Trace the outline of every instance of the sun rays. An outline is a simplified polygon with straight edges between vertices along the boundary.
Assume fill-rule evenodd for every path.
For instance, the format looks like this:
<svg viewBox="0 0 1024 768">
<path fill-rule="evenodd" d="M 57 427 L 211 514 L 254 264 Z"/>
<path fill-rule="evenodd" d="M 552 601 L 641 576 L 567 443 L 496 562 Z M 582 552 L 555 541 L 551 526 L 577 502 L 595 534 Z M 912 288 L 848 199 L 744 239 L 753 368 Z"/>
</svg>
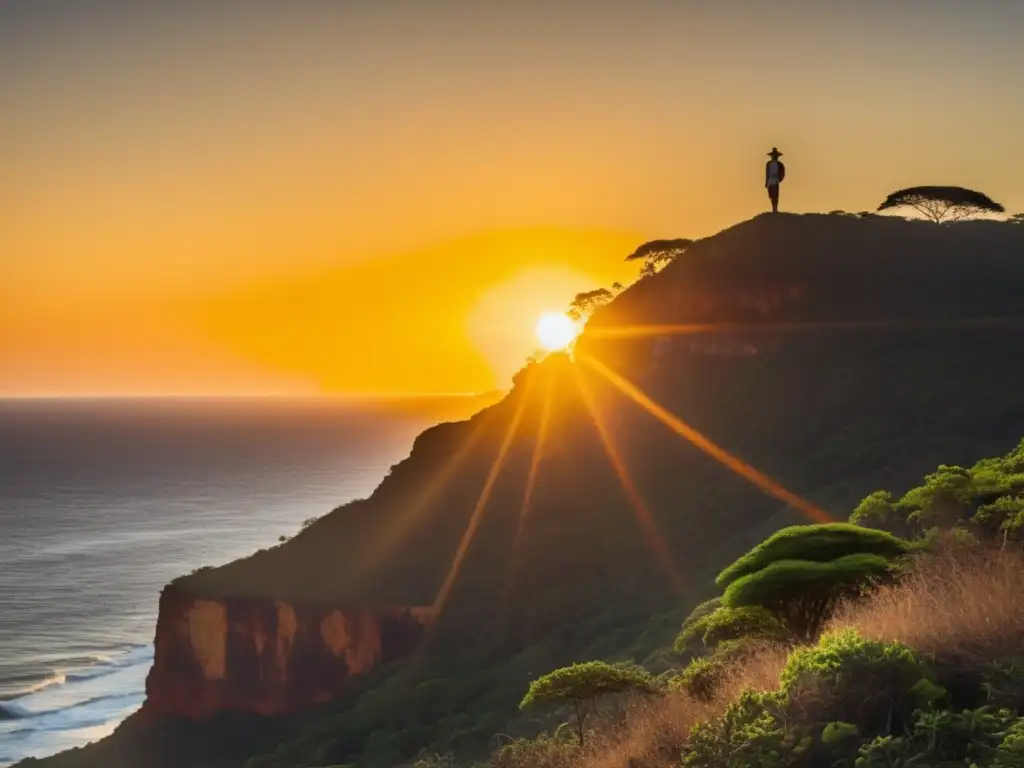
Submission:
<svg viewBox="0 0 1024 768">
<path fill-rule="evenodd" d="M 647 542 L 676 589 L 681 589 L 683 581 L 673 559 L 670 551 L 658 529 L 653 516 L 638 490 L 624 462 L 604 419 L 599 411 L 593 394 L 580 367 L 574 367 L 573 372 L 583 400 L 601 440 L 606 454 L 627 498 Z"/>
<path fill-rule="evenodd" d="M 531 504 L 544 449 L 551 412 L 553 395 L 554 378 L 548 371 L 543 386 L 543 401 L 541 407 L 541 413 L 525 487 L 523 499 L 517 523 L 516 533 L 512 545 L 512 561 L 509 571 L 514 574 L 517 555 Z"/>
<path fill-rule="evenodd" d="M 833 332 L 941 330 L 958 330 L 1006 328 L 1022 328 L 1024 322 L 1016 318 L 991 317 L 947 320 L 942 319 L 909 321 L 905 320 L 798 322 L 721 323 L 683 323 L 622 325 L 587 327 L 587 337 L 597 340 L 629 340 L 681 335 L 695 335 L 713 332 L 719 334 L 741 333 L 745 335 L 764 335 Z"/>
<path fill-rule="evenodd" d="M 466 528 L 444 581 L 433 603 L 433 614 L 435 618 L 440 615 L 457 578 L 464 558 L 473 539 L 478 525 L 494 486 L 499 476 L 506 457 L 511 446 L 533 388 L 528 384 L 520 399 L 503 441 L 473 510 Z"/>
<path fill-rule="evenodd" d="M 752 483 L 764 492 L 786 503 L 817 522 L 834 522 L 833 518 L 824 510 L 794 493 L 763 473 L 729 453 L 664 408 L 626 379 L 590 356 L 581 355 L 579 359 L 604 377 L 623 394 L 664 424 L 677 434 L 733 472 Z"/>
<path fill-rule="evenodd" d="M 469 551 L 528 408 L 538 407 L 537 428 L 509 557 L 509 578 L 514 578 L 522 542 L 544 465 L 544 453 L 552 425 L 559 412 L 554 406 L 557 390 L 569 386 L 568 377 L 573 379 L 581 402 L 601 442 L 605 456 L 620 485 L 646 544 L 674 587 L 680 589 L 684 580 L 673 557 L 669 543 L 659 530 L 653 512 L 647 505 L 626 465 L 619 447 L 595 396 L 588 374 L 597 375 L 617 392 L 657 419 L 678 436 L 766 494 L 785 503 L 816 522 L 828 522 L 834 520 L 827 512 L 725 450 L 658 403 L 633 383 L 590 355 L 580 355 L 577 362 L 567 364 L 573 373 L 567 375 L 564 367 L 540 369 L 540 375 L 526 381 L 499 448 L 433 604 L 435 622 L 445 609 Z M 435 477 L 428 495 L 436 496 L 436 485 L 445 483 L 462 456 L 456 456 L 443 476 Z M 540 403 L 532 402 L 539 388 L 542 392 Z"/>
</svg>

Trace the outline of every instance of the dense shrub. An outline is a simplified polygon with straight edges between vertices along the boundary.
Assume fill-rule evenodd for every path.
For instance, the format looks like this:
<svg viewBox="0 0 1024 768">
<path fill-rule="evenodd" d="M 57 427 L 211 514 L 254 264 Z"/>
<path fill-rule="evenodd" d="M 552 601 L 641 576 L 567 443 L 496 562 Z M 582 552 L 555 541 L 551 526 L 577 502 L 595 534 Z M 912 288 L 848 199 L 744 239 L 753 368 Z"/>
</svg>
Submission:
<svg viewBox="0 0 1024 768">
<path fill-rule="evenodd" d="M 708 617 L 716 611 L 722 604 L 722 599 L 719 595 L 703 602 L 694 608 L 684 621 L 675 642 L 674 647 L 678 653 L 684 653 L 696 645 L 695 641 L 702 641 L 707 625 Z"/>
<path fill-rule="evenodd" d="M 712 648 L 726 641 L 742 639 L 758 639 L 768 641 L 784 641 L 790 635 L 780 621 L 768 610 L 760 606 L 746 605 L 736 607 L 724 606 L 708 615 L 704 623 L 703 643 L 707 648 Z"/>
<path fill-rule="evenodd" d="M 901 730 L 911 722 L 914 710 L 945 694 L 933 682 L 933 673 L 911 648 L 896 642 L 886 644 L 864 638 L 851 629 L 824 635 L 816 646 L 798 649 L 792 653 L 780 676 L 781 689 L 792 697 L 801 698 L 820 721 L 841 721 L 854 723 L 862 733 L 889 733 Z"/>
<path fill-rule="evenodd" d="M 1003 543 L 1024 542 L 1024 440 L 1018 446 L 1003 457 L 983 459 L 970 468 L 953 465 L 940 465 L 935 472 L 928 474 L 921 485 L 908 491 L 896 502 L 889 491 L 877 491 L 866 496 L 850 516 L 853 523 L 920 535 L 935 527 L 950 528 L 958 524 L 967 525 L 979 535 Z"/>
</svg>

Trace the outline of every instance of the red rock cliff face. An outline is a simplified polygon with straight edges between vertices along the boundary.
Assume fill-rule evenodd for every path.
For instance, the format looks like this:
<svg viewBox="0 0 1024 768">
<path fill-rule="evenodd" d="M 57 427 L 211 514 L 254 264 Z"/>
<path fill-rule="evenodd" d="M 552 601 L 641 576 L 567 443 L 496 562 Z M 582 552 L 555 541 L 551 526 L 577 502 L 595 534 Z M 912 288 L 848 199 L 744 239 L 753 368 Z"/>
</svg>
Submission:
<svg viewBox="0 0 1024 768">
<path fill-rule="evenodd" d="M 285 714 L 328 701 L 338 695 L 352 676 L 363 674 L 380 664 L 409 654 L 416 648 L 430 619 L 430 609 L 394 607 L 352 608 L 301 605 L 285 602 L 242 598 L 208 599 L 186 594 L 169 587 L 162 592 L 155 641 L 155 660 L 146 682 L 147 699 L 143 711 L 146 715 L 171 715 L 201 720 L 221 711 L 238 711 L 266 715 Z"/>
</svg>

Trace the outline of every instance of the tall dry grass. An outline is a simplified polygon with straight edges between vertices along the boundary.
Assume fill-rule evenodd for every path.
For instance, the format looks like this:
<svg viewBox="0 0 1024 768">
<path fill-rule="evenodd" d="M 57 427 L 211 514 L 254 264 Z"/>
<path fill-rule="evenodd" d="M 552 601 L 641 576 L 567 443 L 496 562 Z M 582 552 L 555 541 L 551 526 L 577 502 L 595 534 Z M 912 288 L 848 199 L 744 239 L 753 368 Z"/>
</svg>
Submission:
<svg viewBox="0 0 1024 768">
<path fill-rule="evenodd" d="M 943 665 L 970 666 L 1024 655 L 1024 554 L 1017 550 L 996 550 L 956 548 L 920 559 L 907 578 L 895 585 L 881 589 L 868 600 L 843 606 L 830 623 L 829 629 L 852 627 L 866 637 L 883 641 L 900 641 Z"/>
<path fill-rule="evenodd" d="M 901 583 L 879 589 L 869 599 L 842 605 L 825 630 L 854 628 L 864 636 L 881 641 L 899 641 L 913 647 L 947 669 L 966 669 L 1017 656 L 1024 660 L 1024 553 L 1017 551 L 964 550 L 961 546 L 920 558 Z M 699 702 L 680 692 L 635 706 L 621 720 L 600 722 L 585 749 L 565 751 L 557 760 L 532 761 L 526 752 L 513 761 L 501 763 L 496 768 L 677 768 L 681 751 L 693 726 L 721 714 L 745 689 L 766 690 L 775 689 L 790 649 L 778 646 L 763 646 L 738 660 L 712 702 Z"/>
</svg>

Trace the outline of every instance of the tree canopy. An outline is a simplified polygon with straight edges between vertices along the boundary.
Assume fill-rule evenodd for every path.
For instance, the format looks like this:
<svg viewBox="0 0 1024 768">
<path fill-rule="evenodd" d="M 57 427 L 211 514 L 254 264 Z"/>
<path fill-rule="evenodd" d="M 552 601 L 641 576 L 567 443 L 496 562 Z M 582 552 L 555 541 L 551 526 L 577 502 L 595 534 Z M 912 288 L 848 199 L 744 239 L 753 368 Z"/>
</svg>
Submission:
<svg viewBox="0 0 1024 768">
<path fill-rule="evenodd" d="M 695 242 L 687 237 L 678 239 L 666 239 L 649 241 L 640 246 L 626 258 L 627 261 L 640 260 L 644 262 L 640 273 L 644 276 L 653 274 L 684 252 Z"/>
<path fill-rule="evenodd" d="M 1005 208 L 981 192 L 955 186 L 919 186 L 896 191 L 889 195 L 879 206 L 879 211 L 903 207 L 913 208 L 926 218 L 937 223 L 962 220 L 984 213 L 1005 213 Z"/>
<path fill-rule="evenodd" d="M 909 490 L 901 497 L 895 498 L 891 492 L 882 490 L 869 494 L 851 514 L 851 521 L 920 536 L 933 528 L 954 526 L 987 539 L 1008 543 L 1024 543 L 1024 440 L 1004 456 L 982 459 L 969 468 L 954 465 L 941 465 L 933 472 L 926 475 L 922 484 Z"/>
<path fill-rule="evenodd" d="M 742 577 L 756 572 L 777 561 L 794 560 L 825 562 L 851 554 L 875 554 L 887 558 L 900 556 L 910 551 L 907 543 L 886 532 L 844 523 L 833 523 L 788 527 L 780 530 L 759 544 L 722 571 L 715 580 L 718 585 L 725 588 Z"/>
<path fill-rule="evenodd" d="M 600 698 L 609 694 L 637 691 L 651 693 L 657 690 L 653 677 L 643 668 L 625 664 L 612 664 L 600 661 L 591 661 L 557 669 L 539 678 L 531 683 L 520 705 L 522 709 L 544 703 L 569 704 L 574 708 L 577 736 L 581 746 L 584 742 L 584 726 L 587 718 Z"/>
<path fill-rule="evenodd" d="M 856 596 L 871 583 L 887 580 L 894 573 L 894 567 L 890 560 L 875 554 L 852 554 L 827 562 L 817 562 L 806 560 L 784 560 L 772 563 L 760 570 L 742 577 L 730 584 L 724 595 L 725 604 L 732 607 L 757 605 L 768 609 L 780 619 L 795 636 L 811 639 L 820 631 L 834 604 L 841 599 Z"/>
</svg>

